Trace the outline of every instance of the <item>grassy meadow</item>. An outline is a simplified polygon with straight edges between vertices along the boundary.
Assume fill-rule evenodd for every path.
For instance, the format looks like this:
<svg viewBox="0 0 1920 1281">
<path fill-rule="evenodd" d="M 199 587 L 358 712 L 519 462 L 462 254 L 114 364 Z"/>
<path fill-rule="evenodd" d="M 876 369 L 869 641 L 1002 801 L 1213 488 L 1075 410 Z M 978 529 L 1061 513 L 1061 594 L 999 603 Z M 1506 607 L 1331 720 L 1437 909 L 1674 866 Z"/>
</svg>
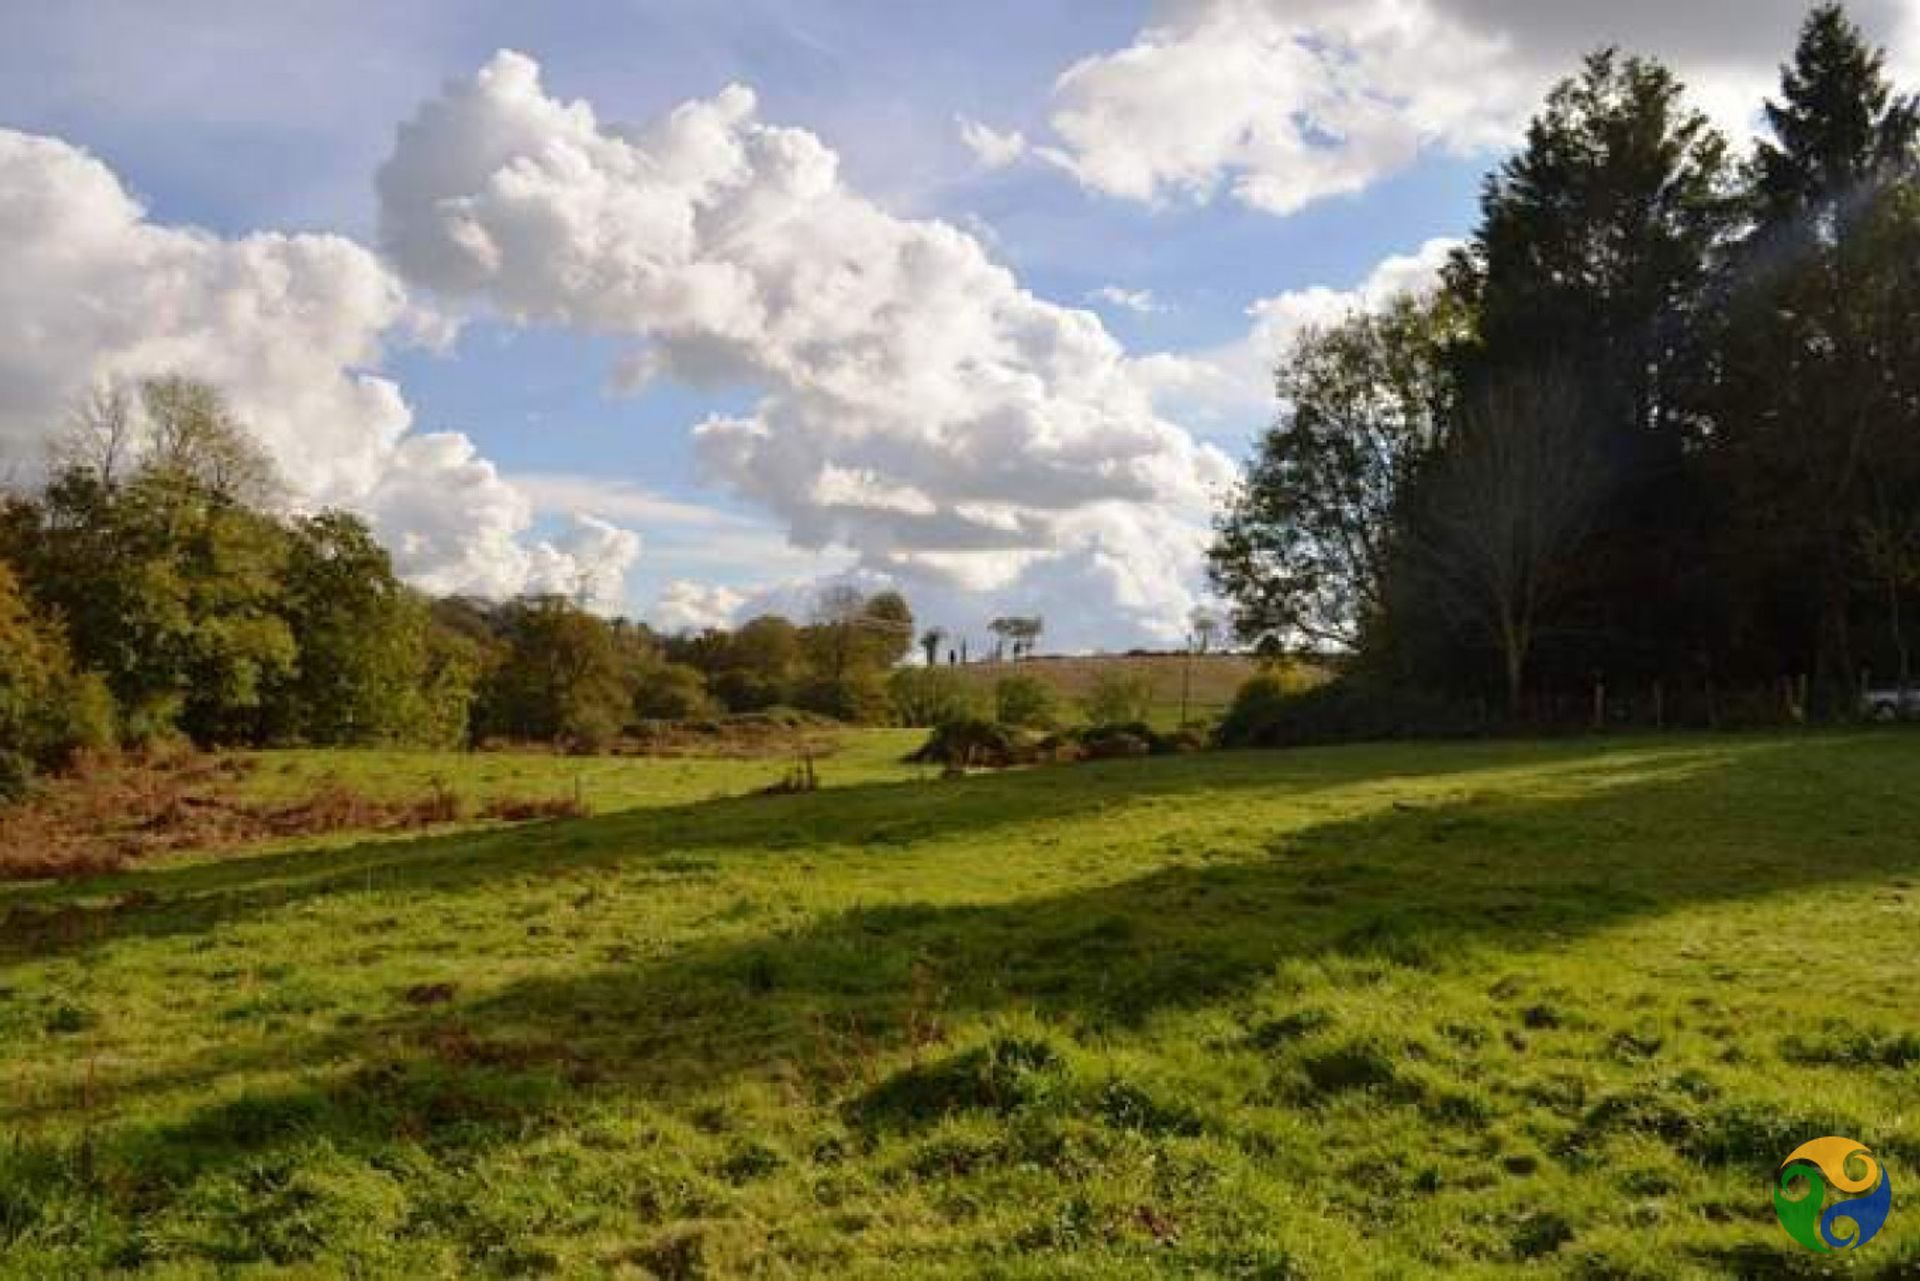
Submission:
<svg viewBox="0 0 1920 1281">
<path fill-rule="evenodd" d="M 1176 654 L 1146 655 L 1038 656 L 1014 662 L 976 662 L 952 669 L 989 699 L 998 680 L 1009 675 L 1031 676 L 1053 687 L 1064 719 L 1075 720 L 1098 679 L 1115 674 L 1151 682 L 1150 722 L 1160 729 L 1175 729 L 1186 720 L 1212 720 L 1225 710 L 1242 684 L 1260 671 L 1260 661 L 1244 654 L 1217 653 L 1191 656 Z"/>
<path fill-rule="evenodd" d="M 325 774 L 404 792 L 440 777 L 477 793 L 581 790 L 593 817 L 172 858 L 90 881 L 0 885 L 0 1276 L 111 1276 L 1303 1277 L 1820 1275 L 1909 1276 L 1920 1266 L 1920 1007 L 1920 739 L 1888 733 L 1373 747 L 1124 761 L 940 781 L 897 762 L 913 735 L 851 735 L 811 795 L 757 795 L 784 762 L 273 753 L 243 783 L 291 793 Z M 1769 1172 L 1803 1138 L 1858 1137 L 1887 1161 L 1896 1191 L 1893 1219 L 1856 1259 L 1802 1254 L 1772 1219 Z"/>
</svg>

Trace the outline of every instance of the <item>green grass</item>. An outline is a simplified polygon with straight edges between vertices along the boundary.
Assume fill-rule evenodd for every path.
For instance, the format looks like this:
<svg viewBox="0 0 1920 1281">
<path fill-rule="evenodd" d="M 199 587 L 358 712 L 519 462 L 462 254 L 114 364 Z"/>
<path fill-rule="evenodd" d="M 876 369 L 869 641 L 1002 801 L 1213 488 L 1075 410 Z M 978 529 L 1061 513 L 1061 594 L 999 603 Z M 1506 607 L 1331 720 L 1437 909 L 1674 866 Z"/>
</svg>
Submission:
<svg viewBox="0 0 1920 1281">
<path fill-rule="evenodd" d="M 373 797 L 403 799 L 419 795 L 437 784 L 452 788 L 471 802 L 516 797 L 581 796 L 596 813 L 686 804 L 738 795 L 778 782 L 794 762 L 788 753 L 752 759 L 577 757 L 528 751 L 505 751 L 496 753 L 294 750 L 256 754 L 257 766 L 247 779 L 244 792 L 257 801 L 294 801 L 310 794 L 321 780 L 335 780 Z M 928 771 L 903 764 L 901 759 L 927 738 L 925 730 L 871 730 L 837 734 L 837 745 L 818 760 L 827 781 L 843 786 L 932 777 Z"/>
<path fill-rule="evenodd" d="M 594 819 L 166 864 L 78 885 L 0 887 L 0 1274 L 40 1278 L 142 1269 L 165 1275 L 1365 1276 L 1498 1275 L 1523 1267 L 1567 1276 L 1882 1275 L 1920 1272 L 1920 1009 L 1912 962 L 1920 932 L 1920 739 L 1888 734 L 1372 748 L 1155 759 L 931 782 L 892 764 L 899 736 L 865 739 L 822 769 L 832 791 L 743 797 L 780 763 L 588 762 Z M 1856 1260 L 1802 1254 L 1772 1220 L 1769 1171 L 1805 1137 L 1856 1136 L 1887 1160 L 1896 1192 L 1892 1221 Z M 491 770 L 571 778 L 562 758 L 268 757 L 256 787 L 281 767 L 400 780 Z"/>
<path fill-rule="evenodd" d="M 1100 677 L 1118 674 L 1151 682 L 1148 721 L 1158 729 L 1171 730 L 1189 721 L 1215 721 L 1231 703 L 1240 686 L 1262 669 L 1259 661 L 1244 655 L 1216 653 L 1204 655 L 1136 655 L 1041 656 L 1016 662 L 978 662 L 952 668 L 986 699 L 991 699 L 996 682 L 1009 675 L 1030 676 L 1051 686 L 1060 703 L 1059 715 L 1071 723 L 1082 721 L 1084 701 Z"/>
</svg>

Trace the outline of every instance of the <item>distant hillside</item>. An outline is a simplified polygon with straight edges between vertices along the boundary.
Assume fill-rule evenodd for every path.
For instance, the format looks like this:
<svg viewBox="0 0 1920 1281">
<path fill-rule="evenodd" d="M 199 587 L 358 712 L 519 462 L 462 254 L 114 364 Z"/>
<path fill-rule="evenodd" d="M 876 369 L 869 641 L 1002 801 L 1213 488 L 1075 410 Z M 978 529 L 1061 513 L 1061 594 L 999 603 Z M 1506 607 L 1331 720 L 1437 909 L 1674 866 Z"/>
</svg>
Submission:
<svg viewBox="0 0 1920 1281">
<path fill-rule="evenodd" d="M 1257 659 L 1237 654 L 1184 655 L 1179 653 L 1148 655 L 1039 656 L 1014 662 L 975 662 L 952 669 L 988 692 L 1001 677 L 1015 673 L 1032 676 L 1052 684 L 1070 713 L 1087 694 L 1100 674 L 1118 671 L 1146 676 L 1154 683 L 1153 718 L 1157 723 L 1176 724 L 1180 720 L 1183 680 L 1191 663 L 1188 716 L 1198 718 L 1216 715 L 1226 707 L 1241 684 L 1260 669 Z"/>
</svg>

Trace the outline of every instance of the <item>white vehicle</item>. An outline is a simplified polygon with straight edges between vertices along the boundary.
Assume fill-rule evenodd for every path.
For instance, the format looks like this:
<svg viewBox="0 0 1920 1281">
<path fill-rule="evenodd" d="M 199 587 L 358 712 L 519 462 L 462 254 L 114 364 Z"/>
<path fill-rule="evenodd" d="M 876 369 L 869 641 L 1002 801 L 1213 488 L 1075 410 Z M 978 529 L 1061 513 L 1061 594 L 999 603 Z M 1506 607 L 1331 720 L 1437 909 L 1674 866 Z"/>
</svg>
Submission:
<svg viewBox="0 0 1920 1281">
<path fill-rule="evenodd" d="M 1891 688 L 1869 689 L 1862 695 L 1862 710 L 1870 719 L 1882 721 L 1920 717 L 1920 686 L 1903 688 Z"/>
</svg>

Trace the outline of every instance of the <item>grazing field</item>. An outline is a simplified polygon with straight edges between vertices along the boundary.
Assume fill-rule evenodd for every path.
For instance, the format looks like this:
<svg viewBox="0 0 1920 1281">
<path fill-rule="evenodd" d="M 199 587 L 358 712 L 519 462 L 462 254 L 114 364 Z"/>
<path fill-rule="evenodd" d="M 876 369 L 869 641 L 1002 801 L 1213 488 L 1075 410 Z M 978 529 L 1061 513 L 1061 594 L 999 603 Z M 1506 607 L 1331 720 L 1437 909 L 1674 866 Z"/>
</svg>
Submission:
<svg viewBox="0 0 1920 1281">
<path fill-rule="evenodd" d="M 1119 674 L 1152 682 L 1151 721 L 1160 728 L 1176 728 L 1182 721 L 1183 687 L 1187 694 L 1185 708 L 1187 720 L 1208 720 L 1223 712 L 1241 685 L 1261 669 L 1258 660 L 1237 654 L 1179 655 L 1152 655 L 1042 656 L 1015 662 L 973 663 L 954 668 L 989 697 L 1000 678 L 1015 674 L 1032 676 L 1052 686 L 1061 701 L 1063 716 L 1077 718 L 1081 704 L 1101 676 Z"/>
<path fill-rule="evenodd" d="M 137 1271 L 184 1276 L 1422 1276 L 1532 1268 L 1575 1276 L 1812 1275 L 1831 1258 L 1801 1253 L 1772 1219 L 1769 1172 L 1803 1138 L 1848 1134 L 1886 1159 L 1897 1191 L 1892 1221 L 1847 1274 L 1891 1277 L 1920 1271 L 1920 1214 L 1901 1201 L 1920 1167 L 1920 839 L 1920 739 L 1886 733 L 1393 747 L 1137 760 L 935 782 L 895 764 L 902 735 L 865 737 L 822 765 L 824 792 L 757 796 L 779 763 L 269 755 L 247 784 L 268 789 L 329 771 L 397 789 L 457 769 L 465 785 L 525 792 L 582 780 L 594 817 L 154 863 L 95 881 L 0 886 L 0 1274 L 36 1278 Z"/>
</svg>

